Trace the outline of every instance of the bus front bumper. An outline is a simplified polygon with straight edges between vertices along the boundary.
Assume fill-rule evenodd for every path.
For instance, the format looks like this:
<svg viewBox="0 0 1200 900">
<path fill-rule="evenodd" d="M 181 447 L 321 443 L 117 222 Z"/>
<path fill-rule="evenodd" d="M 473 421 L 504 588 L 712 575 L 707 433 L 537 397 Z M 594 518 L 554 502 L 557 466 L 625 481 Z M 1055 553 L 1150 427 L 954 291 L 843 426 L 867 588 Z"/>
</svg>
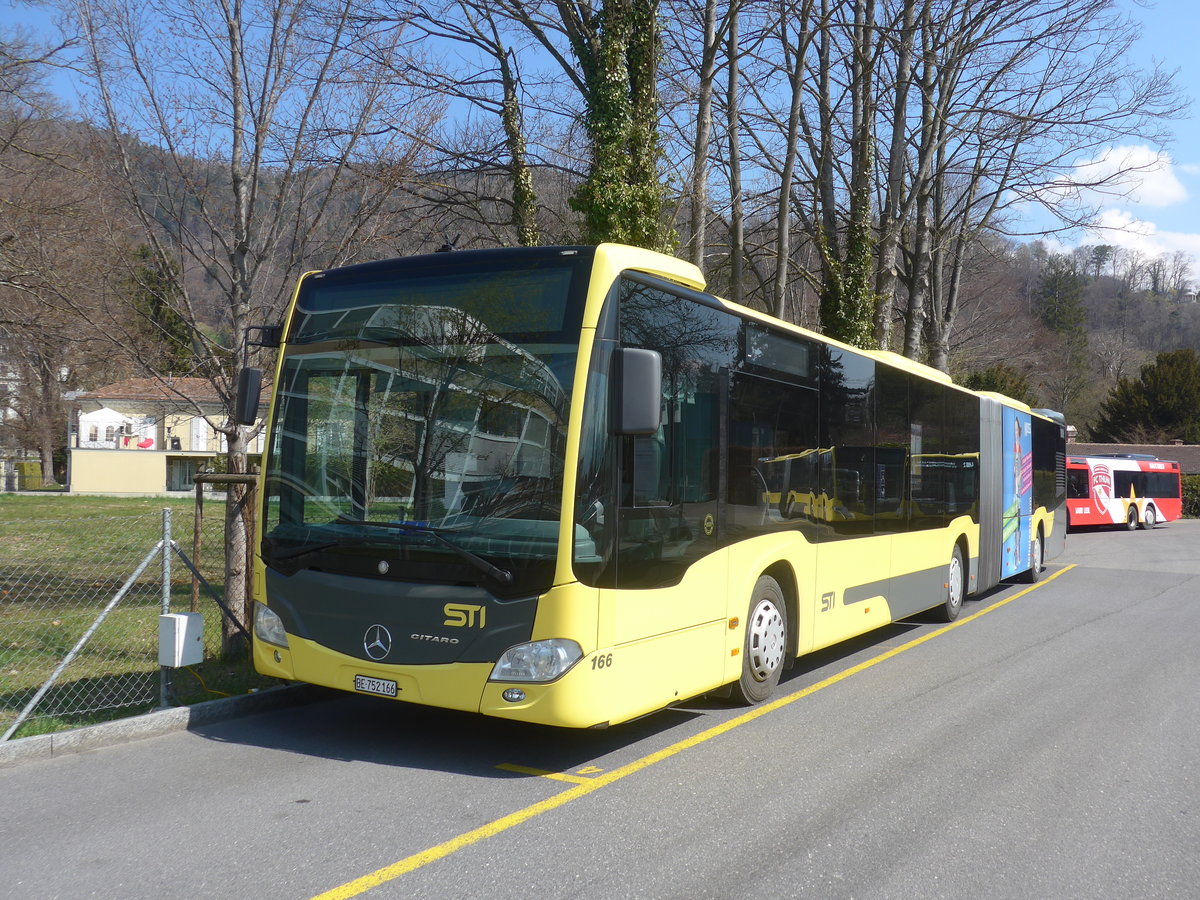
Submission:
<svg viewBox="0 0 1200 900">
<path fill-rule="evenodd" d="M 255 638 L 253 650 L 254 668 L 262 674 L 286 680 L 300 681 L 353 693 L 385 697 L 420 704 L 533 723 L 576 728 L 599 727 L 609 723 L 598 711 L 612 705 L 596 694 L 599 684 L 590 674 L 596 667 L 592 657 L 604 658 L 604 653 L 587 655 L 561 677 L 549 683 L 488 682 L 493 666 L 490 662 L 415 666 L 381 666 L 333 651 L 310 640 L 288 635 L 288 647 L 280 647 Z"/>
</svg>

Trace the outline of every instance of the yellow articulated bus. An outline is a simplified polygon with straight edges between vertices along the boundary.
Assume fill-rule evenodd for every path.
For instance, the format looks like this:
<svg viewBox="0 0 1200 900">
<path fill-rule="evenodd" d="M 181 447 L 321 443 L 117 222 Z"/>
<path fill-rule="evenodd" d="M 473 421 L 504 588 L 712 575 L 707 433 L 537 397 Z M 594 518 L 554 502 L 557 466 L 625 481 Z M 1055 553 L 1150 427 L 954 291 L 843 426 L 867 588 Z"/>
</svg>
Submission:
<svg viewBox="0 0 1200 900">
<path fill-rule="evenodd" d="M 598 727 L 629 720 L 704 693 L 726 690 L 743 703 L 762 702 L 795 658 L 928 609 L 954 620 L 967 597 L 1010 577 L 1033 580 L 1064 544 L 1065 430 L 1060 416 L 955 386 L 945 375 L 890 353 L 858 350 L 712 296 L 696 266 L 625 245 L 441 252 L 311 273 L 302 278 L 285 322 L 269 417 L 254 572 L 254 661 L 260 673 L 405 701 L 559 726 Z M 253 404 L 242 397 L 238 415 L 250 420 Z"/>
</svg>

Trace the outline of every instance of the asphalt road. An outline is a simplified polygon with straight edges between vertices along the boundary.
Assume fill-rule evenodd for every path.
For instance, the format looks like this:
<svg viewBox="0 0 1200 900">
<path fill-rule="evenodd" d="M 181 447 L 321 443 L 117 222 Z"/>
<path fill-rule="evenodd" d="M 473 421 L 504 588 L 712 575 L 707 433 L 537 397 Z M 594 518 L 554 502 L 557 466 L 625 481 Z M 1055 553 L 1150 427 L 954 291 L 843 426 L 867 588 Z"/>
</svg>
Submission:
<svg viewBox="0 0 1200 900">
<path fill-rule="evenodd" d="M 1200 520 L 1135 532 L 1073 533 L 1048 582 L 1030 589 L 1010 585 L 970 603 L 955 627 L 908 623 L 800 661 L 781 687 L 778 703 L 752 711 L 702 702 L 603 732 L 568 732 L 521 726 L 348 695 L 162 737 L 0 769 L 0 897 L 33 898 L 366 897 L 517 897 L 1122 898 L 1195 897 L 1200 886 Z"/>
</svg>

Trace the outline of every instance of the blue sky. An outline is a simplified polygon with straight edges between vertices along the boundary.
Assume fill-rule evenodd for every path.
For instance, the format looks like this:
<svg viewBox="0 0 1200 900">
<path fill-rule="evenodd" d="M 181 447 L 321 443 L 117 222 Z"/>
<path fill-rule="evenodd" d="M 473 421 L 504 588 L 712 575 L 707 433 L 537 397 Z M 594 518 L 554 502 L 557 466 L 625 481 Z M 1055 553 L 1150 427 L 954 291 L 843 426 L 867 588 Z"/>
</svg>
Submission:
<svg viewBox="0 0 1200 900">
<path fill-rule="evenodd" d="M 1200 4 L 1195 0 L 1155 0 L 1151 4 L 1124 0 L 1124 5 L 1142 26 L 1143 36 L 1137 48 L 1140 63 L 1161 62 L 1167 70 L 1177 70 L 1176 84 L 1194 102 L 1184 118 L 1168 124 L 1175 139 L 1163 152 L 1132 139 L 1110 152 L 1109 160 L 1130 155 L 1140 163 L 1150 165 L 1126 198 L 1111 197 L 1099 198 L 1103 229 L 1063 236 L 1059 240 L 1068 247 L 1086 243 L 1106 243 L 1137 249 L 1151 256 L 1181 250 L 1193 256 L 1192 284 L 1200 284 L 1200 106 L 1200 45 Z"/>
<path fill-rule="evenodd" d="M 1050 243 L 1065 249 L 1085 243 L 1106 243 L 1136 249 L 1150 256 L 1182 250 L 1193 256 L 1193 284 L 1200 287 L 1200 110 L 1195 105 L 1200 99 L 1200 0 L 1117 0 L 1142 25 L 1143 37 L 1137 49 L 1138 62 L 1147 66 L 1152 59 L 1177 72 L 1177 86 L 1195 102 L 1187 117 L 1169 124 L 1176 139 L 1166 148 L 1156 148 L 1132 138 L 1111 149 L 1107 158 L 1077 160 L 1079 164 L 1105 165 L 1129 157 L 1147 167 L 1125 197 L 1108 196 L 1095 199 L 1101 209 L 1101 229 L 1057 235 Z M 0 0 L 0 18 L 11 25 L 27 25 L 40 29 L 48 28 L 49 16 L 44 7 L 29 6 L 14 0 Z M 69 82 L 63 78 L 58 86 L 69 94 Z"/>
</svg>

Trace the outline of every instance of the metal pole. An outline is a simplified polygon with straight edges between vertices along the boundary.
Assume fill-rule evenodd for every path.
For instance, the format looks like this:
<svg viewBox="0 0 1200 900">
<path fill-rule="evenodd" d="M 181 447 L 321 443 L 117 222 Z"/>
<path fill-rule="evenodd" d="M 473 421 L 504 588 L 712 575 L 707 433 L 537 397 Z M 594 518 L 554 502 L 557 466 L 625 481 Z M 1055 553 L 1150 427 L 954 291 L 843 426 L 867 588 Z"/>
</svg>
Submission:
<svg viewBox="0 0 1200 900">
<path fill-rule="evenodd" d="M 171 553 L 167 551 L 171 544 L 171 508 L 162 509 L 162 540 L 161 593 L 161 614 L 167 616 L 170 612 L 171 570 Z M 168 667 L 160 665 L 160 687 L 159 708 L 167 708 L 169 704 L 170 672 Z"/>
<path fill-rule="evenodd" d="M 201 562 L 201 551 L 203 508 L 203 483 L 198 475 L 195 479 L 195 497 L 192 557 L 198 569 Z M 193 576 L 191 586 L 191 601 L 190 612 L 199 612 L 199 581 Z"/>
</svg>

